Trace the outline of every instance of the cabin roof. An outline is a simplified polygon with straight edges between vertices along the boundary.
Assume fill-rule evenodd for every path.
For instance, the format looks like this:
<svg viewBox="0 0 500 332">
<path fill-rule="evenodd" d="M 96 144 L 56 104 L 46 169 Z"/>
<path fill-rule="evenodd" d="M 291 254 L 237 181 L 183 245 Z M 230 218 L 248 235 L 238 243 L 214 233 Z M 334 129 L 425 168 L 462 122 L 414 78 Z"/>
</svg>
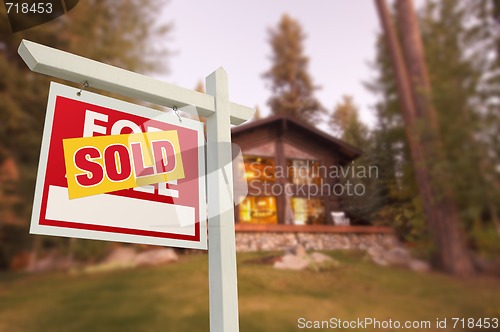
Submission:
<svg viewBox="0 0 500 332">
<path fill-rule="evenodd" d="M 328 148 L 335 147 L 336 151 L 341 154 L 345 162 L 349 162 L 357 158 L 362 154 L 361 150 L 327 133 L 312 126 L 311 125 L 288 116 L 278 115 L 272 116 L 257 120 L 235 127 L 233 127 L 231 131 L 233 136 L 239 136 L 256 129 L 273 126 L 280 128 L 284 131 L 291 131 L 296 130 L 305 132 L 314 140 L 318 143 L 328 147 Z"/>
</svg>

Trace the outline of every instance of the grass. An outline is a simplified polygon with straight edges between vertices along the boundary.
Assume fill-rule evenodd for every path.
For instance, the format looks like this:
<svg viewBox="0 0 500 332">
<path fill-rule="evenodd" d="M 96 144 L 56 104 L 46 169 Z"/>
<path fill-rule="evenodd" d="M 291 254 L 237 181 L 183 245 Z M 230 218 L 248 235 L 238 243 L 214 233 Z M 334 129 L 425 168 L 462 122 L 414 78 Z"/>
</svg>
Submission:
<svg viewBox="0 0 500 332">
<path fill-rule="evenodd" d="M 337 269 L 323 272 L 274 270 L 270 265 L 255 264 L 256 259 L 266 254 L 238 254 L 239 307 L 241 331 L 300 331 L 296 322 L 301 316 L 308 320 L 326 320 L 335 317 L 345 320 L 368 317 L 384 320 L 429 320 L 434 324 L 436 318 L 455 317 L 500 317 L 500 279 L 482 277 L 462 280 L 436 273 L 420 274 L 400 269 L 378 267 L 364 260 L 358 252 L 331 252 L 330 254 L 343 264 Z M 124 270 L 92 274 L 80 274 L 54 273 L 38 275 L 15 274 L 11 273 L 0 274 L 0 332 L 33 331 L 67 332 L 88 331 L 209 331 L 208 281 L 207 255 L 182 256 L 178 263 L 159 267 Z"/>
</svg>

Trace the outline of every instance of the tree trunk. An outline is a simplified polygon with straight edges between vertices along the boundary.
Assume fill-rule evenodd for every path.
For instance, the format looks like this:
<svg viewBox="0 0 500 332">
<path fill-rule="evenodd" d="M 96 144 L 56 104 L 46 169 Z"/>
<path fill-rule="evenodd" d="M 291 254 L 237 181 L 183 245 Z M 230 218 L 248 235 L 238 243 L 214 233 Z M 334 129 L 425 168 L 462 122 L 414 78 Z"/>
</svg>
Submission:
<svg viewBox="0 0 500 332">
<path fill-rule="evenodd" d="M 500 221 L 498 215 L 497 209 L 494 203 L 490 203 L 489 206 L 489 208 L 492 220 L 496 230 L 497 234 L 500 235 Z"/>
<path fill-rule="evenodd" d="M 460 227 L 459 212 L 450 191 L 446 189 L 446 185 L 430 164 L 442 165 L 443 160 L 439 141 L 437 116 L 431 102 L 431 88 L 428 76 L 418 24 L 411 0 L 397 1 L 398 11 L 403 42 L 404 58 L 397 37 L 387 5 L 385 0 L 375 0 L 376 5 L 388 44 L 395 72 L 399 98 L 401 103 L 406 133 L 415 170 L 416 180 L 421 198 L 423 203 L 425 216 L 438 250 L 438 258 L 440 265 L 446 272 L 462 276 L 471 275 L 474 271 L 470 254 L 467 249 L 465 237 Z"/>
<path fill-rule="evenodd" d="M 32 272 L 34 272 L 36 268 L 36 264 L 38 260 L 42 242 L 41 244 L 42 239 L 39 235 L 35 235 L 33 240 L 33 244 L 29 259 L 28 265 L 27 267 L 27 271 Z"/>
</svg>

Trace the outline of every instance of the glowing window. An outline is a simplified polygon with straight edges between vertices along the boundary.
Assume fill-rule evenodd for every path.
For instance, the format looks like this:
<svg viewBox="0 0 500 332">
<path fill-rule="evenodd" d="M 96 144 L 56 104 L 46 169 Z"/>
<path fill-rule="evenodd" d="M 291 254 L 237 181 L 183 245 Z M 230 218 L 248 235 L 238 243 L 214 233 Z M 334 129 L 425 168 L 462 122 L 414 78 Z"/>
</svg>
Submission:
<svg viewBox="0 0 500 332">
<path fill-rule="evenodd" d="M 271 196 L 248 196 L 239 204 L 239 219 L 240 223 L 263 224 L 277 224 L 277 213 L 276 198 Z"/>
</svg>

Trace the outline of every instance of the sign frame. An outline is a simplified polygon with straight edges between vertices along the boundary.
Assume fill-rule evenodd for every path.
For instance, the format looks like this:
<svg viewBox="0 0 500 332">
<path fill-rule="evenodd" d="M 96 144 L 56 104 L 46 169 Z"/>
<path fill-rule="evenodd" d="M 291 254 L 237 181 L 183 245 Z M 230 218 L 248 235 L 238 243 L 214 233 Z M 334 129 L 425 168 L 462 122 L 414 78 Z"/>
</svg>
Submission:
<svg viewBox="0 0 500 332">
<path fill-rule="evenodd" d="M 186 112 L 207 118 L 207 167 L 215 166 L 218 171 L 207 179 L 207 205 L 216 213 L 210 215 L 208 234 L 209 242 L 209 276 L 210 332 L 239 332 L 236 258 L 234 213 L 234 206 L 228 211 L 223 211 L 224 204 L 233 194 L 233 186 L 232 171 L 225 172 L 223 167 L 231 160 L 230 144 L 223 147 L 217 143 L 231 143 L 231 124 L 239 125 L 250 119 L 256 111 L 255 109 L 234 103 L 229 100 L 227 74 L 221 66 L 206 78 L 207 92 L 206 94 L 172 85 L 151 77 L 146 76 L 26 40 L 22 40 L 18 49 L 19 54 L 31 71 L 55 77 L 137 99 L 172 108 L 182 108 L 188 105 Z"/>
<path fill-rule="evenodd" d="M 82 91 L 78 97 L 77 93 L 81 90 L 57 83 L 51 82 L 39 160 L 30 230 L 31 234 L 49 235 L 87 239 L 101 240 L 177 247 L 207 250 L 206 199 L 205 174 L 205 163 L 203 123 L 183 117 L 182 123 L 176 115 L 159 111 L 139 105 L 130 103 L 117 99 L 104 96 L 87 91 Z M 192 226 L 199 227 L 199 237 L 198 241 L 139 235 L 99 231 L 84 229 L 40 225 L 39 222 L 42 210 L 42 201 L 49 198 L 44 196 L 44 191 L 49 153 L 49 149 L 53 131 L 53 123 L 57 97 L 67 98 L 129 114 L 162 122 L 196 131 L 198 135 L 198 162 L 198 220 Z M 82 198 L 71 200 L 76 202 Z M 95 199 L 97 195 L 89 199 Z"/>
</svg>

